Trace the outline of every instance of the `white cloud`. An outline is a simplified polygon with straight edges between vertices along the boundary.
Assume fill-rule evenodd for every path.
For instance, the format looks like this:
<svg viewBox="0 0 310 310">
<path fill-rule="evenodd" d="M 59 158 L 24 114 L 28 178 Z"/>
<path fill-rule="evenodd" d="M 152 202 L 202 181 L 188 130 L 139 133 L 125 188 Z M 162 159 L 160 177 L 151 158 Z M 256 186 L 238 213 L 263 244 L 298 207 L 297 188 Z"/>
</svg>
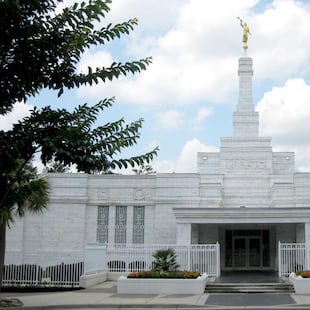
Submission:
<svg viewBox="0 0 310 310">
<path fill-rule="evenodd" d="M 251 21 L 253 29 L 253 35 L 251 39 L 251 44 L 253 47 L 252 55 L 255 60 L 255 74 L 256 78 L 286 79 L 290 76 L 295 75 L 299 76 L 310 69 L 304 65 L 310 60 L 309 50 L 310 46 L 310 25 L 308 21 L 310 17 L 310 6 L 301 2 L 289 0 L 275 0 L 271 6 L 263 14 L 255 15 Z"/>
<path fill-rule="evenodd" d="M 208 145 L 201 143 L 198 139 L 194 138 L 194 139 L 190 140 L 185 143 L 179 156 L 177 160 L 173 161 L 163 160 L 164 161 L 155 160 L 153 165 L 155 170 L 160 173 L 172 173 L 170 172 L 186 173 L 197 172 L 197 152 L 219 152 L 218 148 Z"/>
<path fill-rule="evenodd" d="M 308 167 L 310 160 L 310 141 L 309 137 L 310 129 L 310 86 L 302 79 L 290 79 L 281 87 L 273 87 L 272 90 L 266 93 L 258 104 L 257 109 L 260 114 L 260 134 L 263 136 L 271 136 L 275 151 L 288 151 L 295 152 L 296 167 L 298 171 L 308 171 Z"/>
<path fill-rule="evenodd" d="M 207 118 L 212 115 L 213 111 L 213 109 L 209 108 L 202 108 L 198 110 L 197 115 L 195 121 L 196 122 L 200 124 Z"/>
<path fill-rule="evenodd" d="M 21 120 L 25 117 L 30 115 L 30 110 L 33 109 L 33 106 L 23 103 L 19 102 L 19 103 L 14 104 L 13 109 L 11 112 L 0 116 L 0 129 L 7 131 L 8 130 L 12 129 L 14 123 L 15 123 L 20 120 Z"/>
<path fill-rule="evenodd" d="M 276 143 L 295 144 L 299 144 L 310 143 L 309 139 L 310 125 L 310 85 L 307 85 L 303 79 L 289 79 L 283 87 L 275 87 L 270 91 L 266 93 L 258 104 L 257 109 L 260 114 L 260 120 L 261 134 L 264 135 L 272 136 Z"/>
<path fill-rule="evenodd" d="M 104 50 L 93 52 L 87 51 L 85 52 L 82 57 L 77 68 L 77 71 L 80 72 L 87 73 L 88 71 L 88 67 L 91 67 L 94 71 L 94 69 L 111 65 L 113 61 L 113 59 L 112 55 L 108 52 Z"/>
<path fill-rule="evenodd" d="M 169 130 L 177 130 L 181 128 L 181 127 L 184 123 L 184 114 L 176 110 L 168 110 L 170 111 L 160 112 L 156 113 L 156 118 L 158 125 L 160 129 Z"/>
<path fill-rule="evenodd" d="M 256 13 L 250 10 L 260 1 L 256 0 L 225 0 L 209 1 L 201 0 L 175 1 L 151 0 L 142 2 L 137 0 L 128 0 L 124 3 L 119 0 L 112 5 L 111 16 L 115 13 L 116 20 L 128 15 L 133 16 L 137 14 L 141 22 L 138 29 L 145 27 L 146 31 L 138 30 L 128 37 L 127 52 L 138 57 L 152 55 L 154 59 L 153 64 L 142 74 L 105 85 L 81 89 L 79 94 L 100 97 L 108 93 L 128 103 L 143 104 L 156 104 L 169 100 L 169 104 L 191 104 L 203 100 L 214 102 L 221 102 L 229 99 L 231 95 L 237 90 L 237 66 L 236 59 L 243 54 L 241 41 L 242 31 L 236 16 L 240 16 L 250 24 L 252 35 L 249 39 L 249 55 L 254 58 L 255 79 L 286 79 L 293 74 L 299 74 L 310 69 L 304 65 L 310 60 L 310 25 L 308 21 L 310 17 L 310 7 L 296 1 L 288 0 L 275 0 L 264 12 Z M 163 16 L 163 24 L 159 31 L 155 29 Z"/>
</svg>

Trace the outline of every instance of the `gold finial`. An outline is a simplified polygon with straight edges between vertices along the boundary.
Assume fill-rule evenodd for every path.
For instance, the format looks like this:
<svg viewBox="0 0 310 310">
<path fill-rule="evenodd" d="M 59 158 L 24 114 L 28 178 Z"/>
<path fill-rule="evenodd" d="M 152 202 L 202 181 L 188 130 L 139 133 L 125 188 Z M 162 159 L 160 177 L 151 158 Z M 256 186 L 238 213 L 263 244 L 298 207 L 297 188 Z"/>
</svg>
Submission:
<svg viewBox="0 0 310 310">
<path fill-rule="evenodd" d="M 242 22 L 244 21 L 239 17 L 237 18 L 240 20 L 240 24 L 243 30 L 243 48 L 246 50 L 248 47 L 247 43 L 248 39 L 248 35 L 250 34 L 251 36 L 251 33 L 248 26 L 246 22 Z"/>
</svg>

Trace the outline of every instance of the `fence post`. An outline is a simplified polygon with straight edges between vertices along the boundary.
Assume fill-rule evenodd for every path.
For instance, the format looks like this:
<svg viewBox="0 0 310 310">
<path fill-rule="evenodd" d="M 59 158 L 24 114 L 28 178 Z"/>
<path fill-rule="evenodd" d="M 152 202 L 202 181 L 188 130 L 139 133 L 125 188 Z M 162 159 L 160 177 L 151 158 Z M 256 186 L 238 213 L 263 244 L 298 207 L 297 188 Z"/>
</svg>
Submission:
<svg viewBox="0 0 310 310">
<path fill-rule="evenodd" d="M 187 248 L 187 253 L 188 251 L 187 256 L 187 270 L 190 271 L 191 269 L 191 244 L 189 244 Z"/>
<path fill-rule="evenodd" d="M 278 274 L 280 278 L 282 275 L 282 260 L 281 251 L 282 253 L 281 248 L 281 243 L 279 239 L 278 244 Z"/>
<path fill-rule="evenodd" d="M 306 270 L 309 270 L 309 243 L 307 242 L 305 242 L 305 262 L 306 260 L 305 264 Z"/>
<path fill-rule="evenodd" d="M 216 271 L 217 277 L 220 277 L 221 270 L 220 269 L 220 245 L 218 241 L 216 244 L 216 269 L 217 267 Z"/>
</svg>

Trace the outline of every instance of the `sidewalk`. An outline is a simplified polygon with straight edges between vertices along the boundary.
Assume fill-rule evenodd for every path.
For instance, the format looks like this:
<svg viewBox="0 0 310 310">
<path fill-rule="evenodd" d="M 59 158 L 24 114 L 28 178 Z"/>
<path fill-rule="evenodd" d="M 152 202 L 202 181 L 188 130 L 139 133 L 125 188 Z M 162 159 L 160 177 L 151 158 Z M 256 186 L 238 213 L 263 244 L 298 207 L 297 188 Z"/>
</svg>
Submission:
<svg viewBox="0 0 310 310">
<path fill-rule="evenodd" d="M 16 307 L 11 309 L 16 309 L 38 308 L 42 309 L 47 308 L 69 309 L 108 308 L 125 308 L 126 306 L 130 308 L 167 308 L 176 309 L 181 307 L 214 308 L 241 306 L 267 306 L 265 307 L 293 306 L 310 305 L 310 295 L 282 294 L 213 294 L 191 295 L 130 295 L 124 294 L 118 295 L 116 291 L 116 282 L 106 282 L 87 289 L 65 292 L 41 293 L 1 293 L 1 298 L 17 298 L 25 305 L 21 308 Z M 4 310 L 9 308 L 0 308 Z"/>
</svg>

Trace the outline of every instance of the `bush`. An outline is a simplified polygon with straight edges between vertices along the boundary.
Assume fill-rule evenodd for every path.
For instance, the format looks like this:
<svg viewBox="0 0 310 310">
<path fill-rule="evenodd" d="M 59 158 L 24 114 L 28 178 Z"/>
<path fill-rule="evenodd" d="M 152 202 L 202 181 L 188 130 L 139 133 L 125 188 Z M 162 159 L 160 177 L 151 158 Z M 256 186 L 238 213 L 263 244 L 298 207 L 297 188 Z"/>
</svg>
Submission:
<svg viewBox="0 0 310 310">
<path fill-rule="evenodd" d="M 155 259 L 154 264 L 154 271 L 164 272 L 168 272 L 175 271 L 179 268 L 179 266 L 176 259 L 176 254 L 174 250 L 170 248 L 166 250 L 158 250 L 152 255 Z"/>
</svg>

